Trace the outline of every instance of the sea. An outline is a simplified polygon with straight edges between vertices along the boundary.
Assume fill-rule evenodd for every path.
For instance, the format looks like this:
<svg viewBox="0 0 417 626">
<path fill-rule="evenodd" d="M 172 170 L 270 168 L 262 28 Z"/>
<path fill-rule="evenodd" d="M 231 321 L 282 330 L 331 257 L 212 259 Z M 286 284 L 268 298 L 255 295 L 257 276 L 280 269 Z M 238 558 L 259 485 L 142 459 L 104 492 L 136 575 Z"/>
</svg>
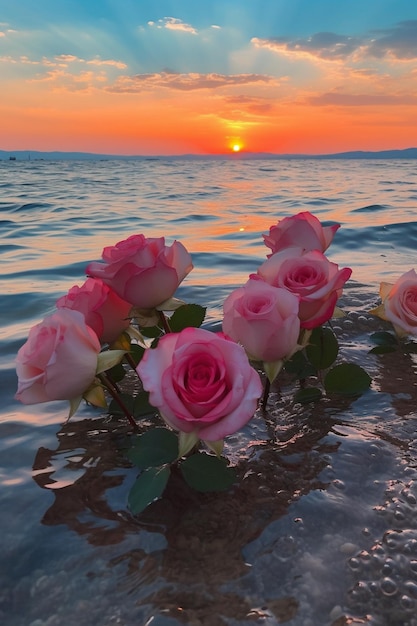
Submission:
<svg viewBox="0 0 417 626">
<path fill-rule="evenodd" d="M 379 283 L 392 282 L 417 265 L 417 160 L 318 159 L 270 160 L 245 159 L 238 156 L 234 159 L 42 160 L 0 161 L 0 517 L 1 539 L 0 580 L 0 623 L 5 626 L 236 626 L 244 625 L 335 626 L 366 623 L 378 626 L 417 626 L 417 362 L 412 350 L 401 346 L 393 353 L 371 353 L 373 332 L 392 328 L 368 312 L 379 303 Z M 131 434 L 126 421 L 84 404 L 69 422 L 66 402 L 25 406 L 14 400 L 17 384 L 14 360 L 31 327 L 54 310 L 56 300 L 75 284 L 84 283 L 86 264 L 101 257 L 102 249 L 135 234 L 181 241 L 191 253 L 194 266 L 175 296 L 208 307 L 204 327 L 220 331 L 223 301 L 232 290 L 243 285 L 269 254 L 262 237 L 278 220 L 308 210 L 326 224 L 341 223 L 327 254 L 331 261 L 353 270 L 339 303 L 345 315 L 331 322 L 340 344 L 339 360 L 359 363 L 373 379 L 369 390 L 360 396 L 329 397 L 305 406 L 293 401 L 295 383 L 287 379 L 272 389 L 266 413 L 259 410 L 243 430 L 226 439 L 225 452 L 241 479 L 227 492 L 199 494 L 188 489 L 177 475 L 162 498 L 134 517 L 126 501 L 138 473 L 125 454 Z"/>
</svg>

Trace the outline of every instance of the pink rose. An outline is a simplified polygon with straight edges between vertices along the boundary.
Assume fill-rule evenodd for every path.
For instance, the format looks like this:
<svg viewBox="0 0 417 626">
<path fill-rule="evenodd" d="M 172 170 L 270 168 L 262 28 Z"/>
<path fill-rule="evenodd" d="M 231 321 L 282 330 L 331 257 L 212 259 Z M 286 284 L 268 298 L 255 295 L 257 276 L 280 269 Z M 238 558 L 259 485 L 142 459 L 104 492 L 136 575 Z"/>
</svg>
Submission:
<svg viewBox="0 0 417 626">
<path fill-rule="evenodd" d="M 18 388 L 15 398 L 19 400 L 24 404 L 33 404 L 55 400 L 70 400 L 83 394 L 93 381 L 96 373 L 98 353 L 100 352 L 100 343 L 94 331 L 86 324 L 82 313 L 66 309 L 59 309 L 30 330 L 26 343 L 19 349 L 16 360 L 16 368 L 18 379 Z"/>
<path fill-rule="evenodd" d="M 339 224 L 323 227 L 320 221 L 313 215 L 309 212 L 301 212 L 293 216 L 284 218 L 275 225 L 270 228 L 269 235 L 265 234 L 263 236 L 265 245 L 271 249 L 273 254 L 285 248 L 295 246 L 303 248 L 305 251 L 318 250 L 323 252 L 328 248 L 332 241 L 335 233 L 341 225 Z"/>
<path fill-rule="evenodd" d="M 399 336 L 403 336 L 407 334 L 417 335 L 417 275 L 414 269 L 405 273 L 393 284 L 382 282 L 380 288 L 380 293 L 382 301 L 382 305 L 372 312 L 393 324 L 396 332 Z"/>
<path fill-rule="evenodd" d="M 299 246 L 285 249 L 270 256 L 258 269 L 257 276 L 271 285 L 289 290 L 291 292 L 300 296 L 300 304 L 299 315 L 302 328 L 311 329 L 321 325 L 332 317 L 338 299 L 342 293 L 342 289 L 352 272 L 350 268 L 339 269 L 337 265 L 329 261 L 324 254 L 317 250 L 306 252 Z"/>
<path fill-rule="evenodd" d="M 81 287 L 76 285 L 71 288 L 66 295 L 57 300 L 56 306 L 59 308 L 66 308 L 76 310 L 82 313 L 85 317 L 86 324 L 94 330 L 100 341 L 110 343 L 116 340 L 119 336 L 130 324 L 129 313 L 132 305 L 122 299 L 107 285 L 102 280 L 89 277 Z"/>
<path fill-rule="evenodd" d="M 198 438 L 207 441 L 217 441 L 235 432 L 246 424 L 253 415 L 257 407 L 257 402 L 262 393 L 262 385 L 259 375 L 250 365 L 243 348 L 220 333 L 213 333 L 204 329 L 188 327 L 179 333 L 170 333 L 160 339 L 156 348 L 146 350 L 137 370 L 145 389 L 150 392 L 150 403 L 158 409 L 166 422 L 173 428 L 184 433 L 196 433 Z"/>
<path fill-rule="evenodd" d="M 181 282 L 193 267 L 190 255 L 182 244 L 176 241 L 170 246 L 165 245 L 165 238 L 146 238 L 142 235 L 133 235 L 113 246 L 105 247 L 102 254 L 103 262 L 91 262 L 86 269 L 87 274 L 101 279 L 115 291 L 120 297 L 138 308 L 151 309 L 161 304 L 172 296 Z"/>
<path fill-rule="evenodd" d="M 251 359 L 267 362 L 277 361 L 291 356 L 296 348 L 300 329 L 299 310 L 299 297 L 286 290 L 272 286 L 263 281 L 250 279 L 244 286 L 231 293 L 224 302 L 224 310 L 223 329 L 224 333 L 243 346 Z"/>
</svg>

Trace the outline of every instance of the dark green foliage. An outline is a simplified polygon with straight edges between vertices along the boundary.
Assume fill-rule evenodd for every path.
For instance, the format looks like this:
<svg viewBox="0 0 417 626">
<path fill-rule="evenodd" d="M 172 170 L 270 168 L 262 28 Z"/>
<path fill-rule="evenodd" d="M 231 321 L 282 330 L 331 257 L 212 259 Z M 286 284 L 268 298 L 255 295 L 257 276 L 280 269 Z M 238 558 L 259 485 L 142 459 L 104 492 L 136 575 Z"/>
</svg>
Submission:
<svg viewBox="0 0 417 626">
<path fill-rule="evenodd" d="M 328 368 L 333 364 L 337 357 L 339 348 L 337 339 L 333 332 L 330 328 L 317 327 L 313 331 L 310 338 L 309 343 L 306 348 L 306 355 L 311 364 L 319 371 Z"/>
<path fill-rule="evenodd" d="M 334 393 L 346 395 L 359 395 L 365 392 L 369 387 L 371 383 L 371 378 L 363 368 L 356 364 L 350 363 L 343 363 L 332 368 L 326 375 L 324 379 L 324 386 L 327 393 Z"/>
<path fill-rule="evenodd" d="M 138 514 L 144 510 L 150 504 L 162 496 L 164 490 L 170 476 L 170 466 L 163 466 L 161 467 L 151 467 L 142 472 L 142 473 L 136 481 L 131 490 L 128 497 L 128 504 L 130 509 L 133 514 Z"/>
<path fill-rule="evenodd" d="M 188 327 L 192 327 L 199 328 L 204 320 L 206 312 L 206 308 L 196 304 L 185 304 L 177 309 L 169 320 L 169 325 L 172 332 L 179 332 Z"/>
<path fill-rule="evenodd" d="M 227 466 L 226 459 L 204 453 L 195 453 L 180 464 L 181 471 L 186 482 L 194 489 L 201 492 L 220 491 L 226 490 L 232 486 L 236 479 L 235 473 L 233 469 Z"/>
<path fill-rule="evenodd" d="M 150 467 L 160 466 L 165 464 L 174 462 L 178 456 L 178 437 L 174 432 L 164 428 L 155 428 L 144 433 L 136 438 L 134 445 L 127 453 L 128 458 L 139 467 L 143 469 Z"/>
</svg>

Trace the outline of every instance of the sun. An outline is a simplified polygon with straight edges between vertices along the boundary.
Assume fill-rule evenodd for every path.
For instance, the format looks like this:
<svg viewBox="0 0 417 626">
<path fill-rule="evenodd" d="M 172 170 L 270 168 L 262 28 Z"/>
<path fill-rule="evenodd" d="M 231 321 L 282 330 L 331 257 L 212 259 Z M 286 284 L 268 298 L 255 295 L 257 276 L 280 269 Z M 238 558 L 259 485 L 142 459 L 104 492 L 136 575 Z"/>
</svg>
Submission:
<svg viewBox="0 0 417 626">
<path fill-rule="evenodd" d="M 234 144 L 233 144 L 232 148 L 233 152 L 239 152 L 241 149 L 241 145 L 236 143 Z"/>
</svg>

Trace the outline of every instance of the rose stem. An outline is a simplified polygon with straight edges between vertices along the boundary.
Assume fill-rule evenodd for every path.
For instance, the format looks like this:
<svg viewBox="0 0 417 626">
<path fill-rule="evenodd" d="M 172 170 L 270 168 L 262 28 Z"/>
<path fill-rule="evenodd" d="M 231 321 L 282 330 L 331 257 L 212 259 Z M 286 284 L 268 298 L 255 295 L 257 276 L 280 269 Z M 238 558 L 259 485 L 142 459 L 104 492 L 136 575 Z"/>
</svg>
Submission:
<svg viewBox="0 0 417 626">
<path fill-rule="evenodd" d="M 170 333 L 172 332 L 167 319 L 163 311 L 159 311 L 159 314 L 160 320 L 164 329 L 165 333 Z"/>
<path fill-rule="evenodd" d="M 126 352 L 125 357 L 128 363 L 135 372 L 140 381 L 140 379 L 139 375 L 136 369 L 137 366 L 131 354 L 127 353 Z"/>
<path fill-rule="evenodd" d="M 104 372 L 98 375 L 100 379 L 103 383 L 112 397 L 117 403 L 120 407 L 124 413 L 132 427 L 134 431 L 138 432 L 139 430 L 138 426 L 136 422 L 125 404 L 112 383 Z"/>
<path fill-rule="evenodd" d="M 270 389 L 270 382 L 268 378 L 266 378 L 265 383 L 264 390 L 261 407 L 265 411 L 269 395 Z"/>
</svg>

